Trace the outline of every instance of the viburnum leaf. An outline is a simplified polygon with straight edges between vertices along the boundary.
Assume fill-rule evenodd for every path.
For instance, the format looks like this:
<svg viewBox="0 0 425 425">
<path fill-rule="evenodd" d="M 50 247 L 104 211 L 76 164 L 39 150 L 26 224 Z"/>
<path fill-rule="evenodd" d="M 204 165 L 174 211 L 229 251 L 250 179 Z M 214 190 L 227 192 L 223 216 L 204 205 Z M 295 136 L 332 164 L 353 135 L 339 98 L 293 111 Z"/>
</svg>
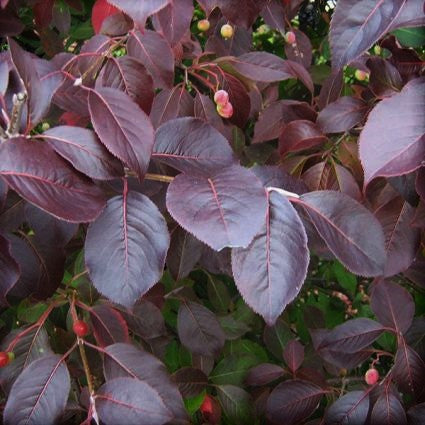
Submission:
<svg viewBox="0 0 425 425">
<path fill-rule="evenodd" d="M 302 205 L 318 232 L 334 255 L 351 271 L 357 274 L 365 276 L 378 276 L 383 274 L 386 261 L 385 243 L 382 228 L 377 219 L 363 206 L 345 194 L 333 191 L 318 191 L 301 195 Z"/>
<path fill-rule="evenodd" d="M 5 307 L 8 303 L 6 297 L 11 288 L 15 285 L 19 278 L 20 274 L 19 266 L 11 255 L 10 248 L 10 242 L 0 234 L 0 268 L 2 271 L 0 275 L 0 303 Z"/>
<path fill-rule="evenodd" d="M 322 388 L 310 382 L 301 380 L 288 380 L 281 383 L 273 389 L 267 401 L 266 412 L 268 418 L 274 423 L 289 425 L 293 425 L 305 420 L 313 413 L 325 392 Z"/>
<path fill-rule="evenodd" d="M 267 385 L 272 382 L 281 377 L 282 377 L 285 371 L 282 367 L 274 364 L 268 363 L 263 363 L 250 369 L 245 378 L 245 383 L 250 386 L 260 386 Z"/>
<path fill-rule="evenodd" d="M 237 248 L 232 251 L 232 268 L 235 282 L 239 291 L 248 305 L 263 317 L 269 326 L 273 325 L 286 306 L 294 299 L 299 292 L 306 276 L 309 259 L 309 251 L 307 245 L 307 237 L 302 222 L 295 210 L 287 199 L 280 194 L 273 191 L 267 194 L 268 206 L 265 223 L 247 248 Z"/>
<path fill-rule="evenodd" d="M 169 242 L 169 235 L 165 220 L 155 205 L 145 196 L 139 193 L 130 191 L 122 196 L 116 196 L 108 201 L 106 209 L 88 229 L 85 245 L 85 257 L 88 270 L 94 285 L 100 292 L 115 302 L 130 307 L 158 281 L 162 274 Z"/>
<path fill-rule="evenodd" d="M 79 127 L 67 126 L 58 126 L 44 132 L 40 137 L 47 141 L 57 153 L 67 160 L 78 170 L 92 178 L 102 180 L 109 180 L 123 175 L 123 171 L 122 166 L 118 160 L 112 156 L 100 142 L 95 133 L 91 130 Z"/>
<path fill-rule="evenodd" d="M 297 340 L 293 339 L 286 344 L 283 354 L 283 357 L 290 370 L 294 373 L 300 367 L 304 360 L 304 346 Z"/>
<path fill-rule="evenodd" d="M 239 166 L 229 166 L 207 176 L 179 174 L 168 187 L 166 203 L 168 210 L 175 220 L 185 229 L 218 252 L 225 247 L 246 247 L 258 232 L 263 224 L 267 208 L 267 199 L 265 190 L 256 176 L 250 171 Z"/>
<path fill-rule="evenodd" d="M 8 425 L 28 425 L 51 424 L 57 422 L 64 410 L 68 399 L 70 388 L 70 377 L 65 363 L 61 357 L 57 355 L 49 355 L 34 361 L 21 373 L 12 386 L 4 411 L 3 416 L 4 423 Z"/>
<path fill-rule="evenodd" d="M 200 370 L 195 368 L 189 367 L 185 367 L 180 369 L 173 374 L 173 379 L 177 384 L 181 393 L 184 398 L 190 398 L 195 397 L 201 393 L 205 389 L 208 384 L 208 377 Z"/>
<path fill-rule="evenodd" d="M 141 179 L 146 173 L 150 158 L 154 140 L 154 134 L 152 125 L 149 118 L 131 98 L 123 92 L 113 88 L 100 87 L 95 90 L 90 91 L 88 99 L 90 114 L 93 126 L 101 141 L 105 145 L 109 151 L 120 159 L 136 172 Z"/>
<path fill-rule="evenodd" d="M 219 7 L 224 16 L 230 21 L 236 25 L 239 25 L 248 28 L 253 24 L 256 18 L 266 3 L 266 0 L 246 0 L 242 9 L 238 0 L 215 0 L 215 5 Z"/>
<path fill-rule="evenodd" d="M 405 85 L 401 92 L 381 101 L 370 113 L 367 122 L 360 135 L 359 144 L 359 154 L 363 165 L 366 185 L 376 177 L 382 176 L 389 177 L 407 174 L 421 167 L 425 157 L 425 122 L 422 111 L 425 107 L 425 77 L 410 81 Z"/>
<path fill-rule="evenodd" d="M 395 0 L 389 1 L 381 0 L 377 1 L 363 0 L 339 0 L 334 11 L 330 28 L 330 43 L 332 54 L 332 67 L 339 69 L 348 64 L 359 56 L 368 49 L 385 34 L 400 12 L 407 0 Z"/>
<path fill-rule="evenodd" d="M 403 406 L 395 392 L 390 385 L 385 385 L 382 392 L 379 396 L 373 407 L 371 415 L 371 425 L 407 425 L 407 418 Z"/>
<path fill-rule="evenodd" d="M 171 379 L 163 363 L 154 356 L 148 352 L 129 344 L 118 343 L 105 348 L 104 367 L 104 371 L 107 382 L 108 381 L 123 377 L 128 377 L 140 380 L 151 386 L 159 395 L 175 419 L 180 423 L 187 423 L 187 414 L 185 410 L 182 398 L 175 383 Z"/>
<path fill-rule="evenodd" d="M 339 425 L 343 423 L 352 424 L 364 424 L 368 414 L 370 402 L 369 397 L 369 391 L 352 391 L 335 401 L 325 413 L 325 423 L 331 425 Z"/>
<path fill-rule="evenodd" d="M 0 145 L 0 174 L 10 187 L 20 194 L 23 198 L 59 218 L 74 222 L 85 222 L 94 220 L 104 208 L 105 202 L 102 191 L 92 183 L 76 173 L 72 168 L 56 154 L 50 146 L 45 143 L 29 140 L 23 137 L 19 137 L 8 140 Z"/>
<path fill-rule="evenodd" d="M 172 419 L 172 414 L 166 406 L 157 391 L 144 381 L 132 378 L 123 377 L 110 380 L 103 385 L 96 391 L 95 400 L 96 410 L 102 422 L 107 425 L 114 425 L 120 423 L 144 425 L 163 425 Z"/>
<path fill-rule="evenodd" d="M 202 174 L 220 170 L 224 167 L 236 163 L 236 159 L 227 141 L 221 133 L 212 126 L 199 119 L 190 117 L 185 117 L 168 121 L 159 127 L 156 132 L 155 141 L 152 157 L 183 172 L 192 173 L 196 172 Z"/>
</svg>

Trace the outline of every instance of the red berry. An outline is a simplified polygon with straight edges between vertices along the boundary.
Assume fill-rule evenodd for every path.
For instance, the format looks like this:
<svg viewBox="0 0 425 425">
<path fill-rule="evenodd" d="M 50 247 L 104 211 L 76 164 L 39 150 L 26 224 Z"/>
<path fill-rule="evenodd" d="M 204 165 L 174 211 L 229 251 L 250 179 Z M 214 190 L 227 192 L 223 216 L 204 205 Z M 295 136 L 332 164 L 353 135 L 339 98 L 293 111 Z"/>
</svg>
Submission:
<svg viewBox="0 0 425 425">
<path fill-rule="evenodd" d="M 197 26 L 198 30 L 202 32 L 205 32 L 209 30 L 210 26 L 210 22 L 206 19 L 201 19 L 203 20 L 198 21 Z"/>
<path fill-rule="evenodd" d="M 378 383 L 379 377 L 379 372 L 374 368 L 370 368 L 365 374 L 365 381 L 368 385 L 372 385 L 376 384 L 377 381 Z"/>
<path fill-rule="evenodd" d="M 75 334 L 79 337 L 83 337 L 87 335 L 89 332 L 89 328 L 87 323 L 81 320 L 78 320 L 74 322 L 73 326 L 73 330 Z"/>
<path fill-rule="evenodd" d="M 9 363 L 10 359 L 8 353 L 4 352 L 0 352 L 0 368 L 4 367 Z"/>
<path fill-rule="evenodd" d="M 366 80 L 368 77 L 368 73 L 364 71 L 357 69 L 355 72 L 355 76 L 357 80 L 362 81 Z"/>
<path fill-rule="evenodd" d="M 219 90 L 215 93 L 214 98 L 214 100 L 217 105 L 224 106 L 229 102 L 229 95 L 227 91 L 223 90 Z"/>
<path fill-rule="evenodd" d="M 294 32 L 290 31 L 288 31 L 285 35 L 285 41 L 289 44 L 294 44 L 296 40 L 296 36 Z"/>
<path fill-rule="evenodd" d="M 219 403 L 212 397 L 206 394 L 204 400 L 200 408 L 204 421 L 208 422 L 208 424 L 213 425 L 217 425 L 221 423 L 221 409 Z"/>
<path fill-rule="evenodd" d="M 203 402 L 200 408 L 201 413 L 204 415 L 211 415 L 213 412 L 214 408 L 212 400 L 210 396 L 206 394 Z"/>
<path fill-rule="evenodd" d="M 231 38 L 233 36 L 234 32 L 233 27 L 229 24 L 224 24 L 221 28 L 220 32 L 222 37 L 225 39 Z"/>
<path fill-rule="evenodd" d="M 233 114 L 233 107 L 231 103 L 229 101 L 228 103 L 222 106 L 223 105 L 217 105 L 217 111 L 220 116 L 224 118 L 230 118 Z"/>
</svg>

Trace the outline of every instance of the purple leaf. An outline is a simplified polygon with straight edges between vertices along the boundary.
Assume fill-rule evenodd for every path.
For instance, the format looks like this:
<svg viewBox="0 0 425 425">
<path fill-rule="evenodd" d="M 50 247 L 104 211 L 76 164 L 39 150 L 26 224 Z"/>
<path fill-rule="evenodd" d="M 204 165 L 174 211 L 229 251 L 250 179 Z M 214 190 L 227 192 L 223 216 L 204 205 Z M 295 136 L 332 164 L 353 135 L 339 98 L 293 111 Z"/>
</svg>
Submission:
<svg viewBox="0 0 425 425">
<path fill-rule="evenodd" d="M 157 129 L 155 137 L 155 142 L 152 157 L 183 172 L 200 174 L 211 173 L 236 163 L 236 159 L 226 139 L 213 127 L 209 124 L 195 118 L 184 117 L 168 121 Z"/>
<path fill-rule="evenodd" d="M 400 93 L 384 100 L 377 105 L 371 112 L 364 128 L 360 135 L 359 144 L 359 151 L 364 170 L 366 186 L 374 178 L 380 176 L 388 177 L 402 175 L 414 171 L 421 166 L 425 156 L 425 145 L 424 141 L 425 125 L 422 112 L 425 108 L 425 78 L 419 78 L 409 82 Z"/>
<path fill-rule="evenodd" d="M 314 384 L 306 381 L 298 380 L 288 380 L 278 385 L 271 393 L 267 401 L 266 413 L 268 418 L 273 422 L 278 424 L 293 425 L 305 420 L 315 411 L 323 395 L 326 391 Z"/>
<path fill-rule="evenodd" d="M 216 0 L 215 3 L 221 10 L 222 14 L 230 21 L 234 24 L 245 28 L 249 28 L 254 22 L 260 12 L 265 4 L 266 4 L 266 0 L 246 0 L 244 3 L 242 9 L 238 0 Z"/>
<path fill-rule="evenodd" d="M 128 55 L 136 58 L 144 65 L 151 75 L 154 81 L 155 88 L 172 88 L 174 81 L 174 55 L 170 46 L 163 36 L 154 31 L 146 30 L 142 33 L 138 31 L 131 32 L 127 44 Z"/>
<path fill-rule="evenodd" d="M 129 96 L 119 90 L 111 88 L 97 88 L 96 91 L 90 91 L 88 100 L 90 113 L 94 129 L 102 142 L 108 149 L 112 153 L 125 163 L 138 174 L 139 178 L 143 177 L 147 170 L 154 141 L 154 134 L 152 125 L 149 118 Z"/>
<path fill-rule="evenodd" d="M 376 96 L 385 97 L 391 96 L 400 91 L 403 85 L 403 81 L 398 69 L 387 60 L 380 57 L 372 57 L 367 60 L 366 64 L 370 71 L 369 86 L 372 91 Z"/>
<path fill-rule="evenodd" d="M 165 220 L 154 204 L 145 196 L 136 192 L 131 192 L 109 199 L 106 208 L 96 221 L 89 226 L 85 246 L 85 257 L 90 276 L 97 290 L 115 302 L 130 307 L 158 281 L 162 274 L 169 242 L 169 235 Z"/>
<path fill-rule="evenodd" d="M 31 363 L 17 378 L 12 387 L 4 410 L 3 417 L 4 423 L 8 425 L 26 425 L 51 424 L 56 423 L 65 409 L 69 394 L 70 388 L 70 377 L 66 365 L 61 357 L 56 355 L 50 355 L 41 358 Z"/>
<path fill-rule="evenodd" d="M 205 389 L 208 383 L 208 377 L 201 370 L 189 367 L 185 367 L 180 369 L 174 373 L 173 378 L 174 382 L 176 382 L 183 397 L 186 398 L 196 397 L 198 395 Z"/>
<path fill-rule="evenodd" d="M 99 304 L 90 309 L 90 315 L 93 326 L 94 335 L 99 346 L 104 347 L 116 343 L 121 342 L 125 343 L 129 342 L 129 336 L 127 323 L 119 312 L 113 308 L 105 304 Z"/>
<path fill-rule="evenodd" d="M 421 1 L 411 0 L 406 0 L 406 1 L 400 12 L 396 18 L 391 25 L 388 31 L 392 31 L 398 28 L 414 27 L 425 26 L 425 12 L 424 7 Z"/>
<path fill-rule="evenodd" d="M 332 404 L 325 414 L 325 423 L 328 425 L 333 425 L 348 424 L 356 425 L 365 424 L 368 414 L 370 402 L 369 397 L 369 392 L 357 391 L 351 391 Z"/>
<path fill-rule="evenodd" d="M 325 108 L 329 104 L 337 100 L 340 96 L 343 86 L 343 72 L 340 68 L 340 70 L 334 70 L 329 76 L 323 83 L 322 87 L 319 94 L 318 105 L 321 109 Z"/>
<path fill-rule="evenodd" d="M 293 339 L 286 344 L 283 354 L 283 357 L 291 372 L 295 373 L 297 369 L 299 369 L 304 360 L 304 346 L 297 340 Z"/>
<path fill-rule="evenodd" d="M 246 385 L 251 386 L 262 386 L 267 385 L 279 378 L 282 377 L 285 371 L 282 367 L 274 364 L 268 363 L 263 363 L 250 369 L 245 378 Z"/>
<path fill-rule="evenodd" d="M 232 268 L 235 282 L 239 291 L 247 304 L 255 311 L 261 315 L 269 326 L 273 325 L 286 306 L 296 297 L 300 290 L 306 276 L 309 259 L 309 253 L 307 245 L 307 237 L 302 223 L 295 210 L 287 199 L 279 193 L 272 192 L 267 195 L 269 204 L 265 222 L 248 247 L 232 250 Z"/>
<path fill-rule="evenodd" d="M 352 272 L 364 276 L 377 276 L 382 275 L 386 261 L 384 234 L 378 221 L 366 208 L 346 195 L 341 193 L 330 191 L 319 191 L 301 195 L 301 202 L 318 232 L 334 255 Z"/>
<path fill-rule="evenodd" d="M 130 425 L 163 425 L 172 419 L 172 414 L 166 406 L 156 390 L 147 383 L 138 379 L 128 378 L 117 378 L 107 382 L 98 389 L 95 396 L 95 400 L 96 410 L 100 418 L 105 425 L 114 425 L 120 423 L 124 423 Z"/>
<path fill-rule="evenodd" d="M 110 155 L 106 148 L 102 145 L 93 131 L 79 127 L 67 126 L 58 126 L 48 130 L 39 136 L 48 142 L 57 153 L 70 162 L 75 168 L 93 179 L 106 180 L 110 180 L 123 175 L 123 171 L 122 166 L 118 160 Z"/>
<path fill-rule="evenodd" d="M 285 53 L 287 58 L 292 61 L 298 63 L 307 69 L 310 67 L 312 59 L 312 46 L 309 37 L 303 32 L 297 29 L 291 30 L 295 33 L 296 41 L 294 44 L 285 43 Z"/>
<path fill-rule="evenodd" d="M 125 13 L 132 18 L 136 25 L 143 29 L 145 25 L 147 18 L 152 15 L 158 12 L 170 3 L 173 0 L 108 0 L 108 2 L 116 7 Z"/>
<path fill-rule="evenodd" d="M 104 208 L 105 203 L 102 191 L 91 183 L 78 175 L 56 154 L 51 147 L 44 143 L 33 141 L 22 137 L 8 140 L 0 145 L 0 155 L 2 159 L 0 163 L 0 174 L 12 189 L 19 193 L 23 198 L 58 218 L 74 222 L 85 222 L 94 220 Z"/>
<path fill-rule="evenodd" d="M 0 303 L 5 307 L 8 303 L 6 297 L 11 288 L 15 285 L 18 280 L 20 275 L 20 271 L 19 266 L 11 255 L 10 248 L 10 242 L 6 239 L 0 234 L 0 270 L 2 270 L 0 277 Z"/>
<path fill-rule="evenodd" d="M 218 252 L 225 247 L 247 247 L 263 225 L 267 207 L 266 193 L 259 180 L 250 170 L 237 166 L 231 166 L 220 170 L 208 177 L 179 174 L 169 186 L 167 193 L 167 209 L 175 220 L 185 229 Z"/>
<path fill-rule="evenodd" d="M 423 419 L 425 416 L 425 402 L 418 404 L 411 407 L 408 411 L 408 413 L 409 425 L 422 425 L 423 423 Z"/>
<path fill-rule="evenodd" d="M 333 133 L 344 132 L 349 130 L 364 119 L 369 108 L 365 102 L 359 99 L 347 96 L 344 96 L 327 105 L 319 114 L 317 118 L 317 123 L 323 132 L 324 133 Z"/>
<path fill-rule="evenodd" d="M 107 381 L 122 377 L 131 377 L 143 381 L 156 390 L 163 402 L 170 411 L 178 423 L 187 423 L 187 415 L 185 411 L 182 398 L 176 385 L 171 380 L 164 365 L 158 359 L 148 352 L 139 349 L 134 346 L 127 344 L 118 343 L 105 348 L 104 369 L 105 376 Z"/>
<path fill-rule="evenodd" d="M 381 223 L 385 234 L 385 245 L 387 253 L 387 260 L 384 273 L 384 276 L 392 276 L 404 271 L 410 266 L 414 259 L 420 242 L 420 229 L 412 227 L 411 224 L 414 218 L 415 210 L 409 203 L 399 197 L 387 203 L 376 211 L 375 215 Z"/>
<path fill-rule="evenodd" d="M 99 75 L 96 81 L 96 87 L 101 87 L 99 86 L 114 88 L 127 93 L 140 107 L 146 114 L 150 113 L 151 108 L 154 96 L 153 84 L 153 80 L 143 64 L 136 58 L 128 56 L 116 58 L 109 58 Z"/>
<path fill-rule="evenodd" d="M 346 353 L 355 353 L 369 346 L 382 334 L 385 329 L 384 326 L 377 322 L 366 318 L 359 318 L 357 319 L 352 319 L 336 327 L 327 333 L 316 349 L 319 351 L 322 350 L 327 350 L 340 351 Z"/>
<path fill-rule="evenodd" d="M 407 425 L 407 420 L 405 411 L 398 397 L 391 389 L 388 385 L 385 385 L 383 391 L 378 398 L 373 407 L 371 415 L 371 425 Z"/>
<path fill-rule="evenodd" d="M 208 309 L 202 305 L 197 303 L 183 301 L 180 305 L 177 318 L 177 329 L 180 340 L 184 346 L 188 348 L 192 353 L 207 356 L 217 357 L 224 345 L 225 339 L 224 333 L 215 315 Z"/>
<path fill-rule="evenodd" d="M 348 64 L 367 50 L 386 33 L 391 25 L 398 15 L 406 0 L 395 0 L 389 1 L 381 0 L 377 1 L 365 0 L 339 0 L 336 7 L 332 18 L 330 30 L 330 43 L 332 54 L 332 64 L 335 69 L 339 69 Z"/>
</svg>

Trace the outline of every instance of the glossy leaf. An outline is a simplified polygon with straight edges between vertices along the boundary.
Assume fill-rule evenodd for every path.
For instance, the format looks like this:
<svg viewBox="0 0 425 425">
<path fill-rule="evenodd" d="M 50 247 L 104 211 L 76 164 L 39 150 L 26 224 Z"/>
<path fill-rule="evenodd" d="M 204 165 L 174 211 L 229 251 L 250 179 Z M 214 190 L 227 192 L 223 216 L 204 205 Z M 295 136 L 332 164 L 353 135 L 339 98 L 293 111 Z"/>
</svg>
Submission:
<svg viewBox="0 0 425 425">
<path fill-rule="evenodd" d="M 313 413 L 325 392 L 323 389 L 316 385 L 307 381 L 297 380 L 288 380 L 278 385 L 271 393 L 267 401 L 266 413 L 268 418 L 274 423 L 284 423 L 288 425 L 296 424 L 308 418 Z"/>
<path fill-rule="evenodd" d="M 97 220 L 89 227 L 85 245 L 85 257 L 88 270 L 94 285 L 100 292 L 115 302 L 130 307 L 157 282 L 162 274 L 167 250 L 169 245 L 169 235 L 164 218 L 153 203 L 145 196 L 136 192 L 130 192 L 122 196 L 118 196 L 109 200 L 106 208 Z"/>
<path fill-rule="evenodd" d="M 424 142 L 425 124 L 422 114 L 425 104 L 425 78 L 420 78 L 409 82 L 400 93 L 382 101 L 371 111 L 365 126 L 360 135 L 359 151 L 365 174 L 365 185 L 376 177 L 383 176 L 388 177 L 406 174 L 415 170 L 420 167 L 425 156 L 425 146 Z"/>
<path fill-rule="evenodd" d="M 111 153 L 127 164 L 132 169 L 142 178 L 146 172 L 149 162 L 154 140 L 153 127 L 148 117 L 130 97 L 124 93 L 116 89 L 102 87 L 90 92 L 88 100 L 91 118 L 93 126 L 101 141 Z"/>
<path fill-rule="evenodd" d="M 4 411 L 3 418 L 5 424 L 21 425 L 25 424 L 29 425 L 33 425 L 53 423 L 57 422 L 64 410 L 67 402 L 70 389 L 70 377 L 66 366 L 62 358 L 56 355 L 50 355 L 41 358 L 30 364 L 19 376 L 14 383 L 11 390 Z"/>
<path fill-rule="evenodd" d="M 377 219 L 363 206 L 346 195 L 336 192 L 326 191 L 308 193 L 301 196 L 302 205 L 307 212 L 316 229 L 334 255 L 351 271 L 357 274 L 365 276 L 377 276 L 382 274 L 386 261 L 386 257 L 383 231 Z"/>
<path fill-rule="evenodd" d="M 192 302 L 182 302 L 179 309 L 177 320 L 177 328 L 180 339 L 183 345 L 187 347 L 192 353 L 207 356 L 212 356 L 216 357 L 220 352 L 224 344 L 224 334 L 215 315 L 207 308 L 200 304 Z"/>
<path fill-rule="evenodd" d="M 146 382 L 136 379 L 123 377 L 114 379 L 109 381 L 100 387 L 96 392 L 95 398 L 96 410 L 102 422 L 108 425 L 112 425 L 125 422 L 126 424 L 139 425 L 162 425 L 168 422 L 172 418 L 172 414 L 164 404 L 157 391 Z"/>
<path fill-rule="evenodd" d="M 333 403 L 331 407 L 325 412 L 325 421 L 326 425 L 338 425 L 344 423 L 356 425 L 364 424 L 368 415 L 370 401 L 369 398 L 369 392 L 357 391 L 351 391 Z"/>
<path fill-rule="evenodd" d="M 152 157 L 183 172 L 189 173 L 206 174 L 219 170 L 228 165 L 235 164 L 236 161 L 232 151 L 226 139 L 213 127 L 209 124 L 195 118 L 184 117 L 169 121 L 159 127 L 156 132 L 155 141 Z"/>
<path fill-rule="evenodd" d="M 340 0 L 336 7 L 332 18 L 330 32 L 330 44 L 332 52 L 332 66 L 337 69 L 341 68 L 355 59 L 368 49 L 385 34 L 400 12 L 407 0 L 395 0 L 390 1 L 380 0 L 376 2 L 368 0 Z"/>
<path fill-rule="evenodd" d="M 94 220 L 104 208 L 105 202 L 101 190 L 75 173 L 71 167 L 58 156 L 47 144 L 33 141 L 22 138 L 14 138 L 0 145 L 0 155 L 2 159 L 0 166 L 0 174 L 10 187 L 20 194 L 23 198 L 59 218 L 74 222 L 82 222 Z"/>
<path fill-rule="evenodd" d="M 287 199 L 279 193 L 272 192 L 267 195 L 269 204 L 265 222 L 262 228 L 247 248 L 234 249 L 232 253 L 232 268 L 235 282 L 246 303 L 255 311 L 261 315 L 269 326 L 273 325 L 286 306 L 296 297 L 306 276 L 309 259 L 309 254 L 307 246 L 307 238 L 302 223 L 295 210 Z"/>
<path fill-rule="evenodd" d="M 93 131 L 79 127 L 67 126 L 57 126 L 43 133 L 42 138 L 48 142 L 57 153 L 70 162 L 78 170 L 92 178 L 102 180 L 109 180 L 117 177 L 123 174 L 122 166 L 116 158 L 112 157 L 100 142 Z"/>
</svg>

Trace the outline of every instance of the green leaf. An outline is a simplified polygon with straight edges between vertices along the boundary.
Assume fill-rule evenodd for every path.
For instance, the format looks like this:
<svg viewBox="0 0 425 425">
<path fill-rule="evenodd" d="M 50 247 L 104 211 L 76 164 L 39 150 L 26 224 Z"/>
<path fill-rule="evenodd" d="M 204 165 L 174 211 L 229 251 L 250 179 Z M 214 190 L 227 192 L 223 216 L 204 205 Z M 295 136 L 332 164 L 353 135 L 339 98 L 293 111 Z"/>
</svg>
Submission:
<svg viewBox="0 0 425 425">
<path fill-rule="evenodd" d="M 205 390 L 195 397 L 184 399 L 184 403 L 187 411 L 191 416 L 195 414 L 198 411 L 202 404 L 205 397 L 206 392 Z"/>
<path fill-rule="evenodd" d="M 332 265 L 332 272 L 340 286 L 345 289 L 351 294 L 353 295 L 356 293 L 357 285 L 357 279 L 355 275 L 350 272 L 339 262 L 334 262 Z"/>
<path fill-rule="evenodd" d="M 19 321 L 29 323 L 35 323 L 40 317 L 48 308 L 47 304 L 43 303 L 39 303 L 32 306 L 28 299 L 24 299 L 19 305 L 17 309 L 17 317 Z"/>
<path fill-rule="evenodd" d="M 228 419 L 230 423 L 237 425 L 244 425 L 253 422 L 253 402 L 249 393 L 239 387 L 231 385 L 222 385 L 217 388 L 217 394 L 225 415 Z"/>
<path fill-rule="evenodd" d="M 226 345 L 224 349 L 224 354 L 236 355 L 240 355 L 249 354 L 253 356 L 257 359 L 259 363 L 269 361 L 268 356 L 266 350 L 261 346 L 255 342 L 247 339 L 239 339 L 234 341 L 229 341 Z"/>
<path fill-rule="evenodd" d="M 217 313 L 227 313 L 231 302 L 230 294 L 227 288 L 223 282 L 208 273 L 207 276 L 208 276 L 207 285 L 208 297 L 213 307 Z"/>
<path fill-rule="evenodd" d="M 404 28 L 398 29 L 393 32 L 396 37 L 401 44 L 406 47 L 411 47 L 415 48 L 422 47 L 425 43 L 425 27 L 418 27 L 414 28 Z"/>
<path fill-rule="evenodd" d="M 224 358 L 219 362 L 210 375 L 210 379 L 214 384 L 221 385 L 227 384 L 238 385 L 242 385 L 244 379 L 248 370 L 259 363 L 258 359 L 252 355 L 248 354 L 243 355 L 230 355 Z"/>
</svg>

